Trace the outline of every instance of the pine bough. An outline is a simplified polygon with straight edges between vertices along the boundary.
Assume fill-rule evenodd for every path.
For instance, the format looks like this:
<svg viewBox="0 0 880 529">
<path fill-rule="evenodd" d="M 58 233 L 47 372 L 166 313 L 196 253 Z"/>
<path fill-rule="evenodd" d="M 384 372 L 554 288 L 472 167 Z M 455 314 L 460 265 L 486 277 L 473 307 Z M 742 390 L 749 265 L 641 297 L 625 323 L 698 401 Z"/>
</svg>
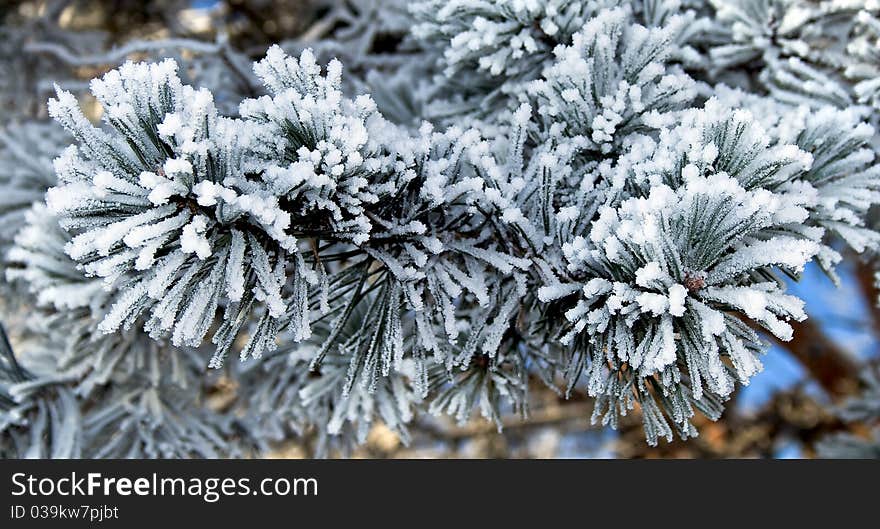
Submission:
<svg viewBox="0 0 880 529">
<path fill-rule="evenodd" d="M 103 127 L 88 122 L 74 95 L 59 89 L 48 110 L 74 139 L 74 143 L 17 126 L 5 132 L 0 210 L 6 290 L 30 296 L 42 316 L 21 335 L 22 351 L 16 358 L 4 336 L 0 426 L 3 453 L 38 456 L 209 457 L 263 452 L 287 436 L 317 430 L 319 453 L 364 442 L 372 424 L 380 420 L 406 441 L 419 410 L 467 421 L 475 411 L 498 424 L 510 410 L 527 414 L 530 386 L 542 384 L 595 397 L 594 422 L 615 426 L 630 410 L 640 410 L 648 443 L 698 434 L 691 422 L 697 410 L 715 420 L 733 391 L 760 371 L 766 333 L 790 341 L 793 322 L 806 318 L 802 301 L 785 292 L 784 276 L 794 278 L 813 260 L 833 278 L 842 243 L 856 252 L 876 251 L 880 236 L 867 222 L 867 211 L 880 200 L 880 165 L 875 163 L 876 9 L 851 12 L 852 44 L 810 53 L 823 14 L 773 1 L 684 5 L 679 2 L 426 1 L 412 5 L 417 59 L 432 61 L 436 78 L 407 97 L 426 102 L 423 116 L 391 122 L 370 95 L 349 95 L 338 60 L 321 65 L 309 49 L 294 57 L 275 46 L 253 67 L 265 95 L 243 99 L 235 116 L 217 111 L 211 92 L 183 84 L 174 61 L 126 64 L 90 84 L 103 109 Z M 202 386 L 219 371 L 237 386 L 235 403 L 223 412 L 205 404 Z M 388 86 L 377 88 L 377 101 L 394 101 Z M 753 79 L 740 67 L 756 64 L 764 69 Z"/>
</svg>

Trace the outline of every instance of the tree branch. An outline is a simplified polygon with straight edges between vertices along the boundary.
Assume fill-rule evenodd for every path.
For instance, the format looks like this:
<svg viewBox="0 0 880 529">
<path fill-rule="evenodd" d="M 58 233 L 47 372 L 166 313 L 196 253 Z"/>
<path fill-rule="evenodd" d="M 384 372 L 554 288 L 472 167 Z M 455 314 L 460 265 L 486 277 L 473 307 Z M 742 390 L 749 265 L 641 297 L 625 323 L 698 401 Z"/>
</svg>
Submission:
<svg viewBox="0 0 880 529">
<path fill-rule="evenodd" d="M 793 337 L 791 341 L 786 342 L 773 338 L 777 343 L 791 353 L 830 396 L 835 399 L 839 399 L 851 395 L 856 392 L 859 386 L 859 368 L 858 364 L 851 354 L 826 335 L 819 325 L 812 318 L 801 322 L 790 322 L 793 329 Z"/>
</svg>

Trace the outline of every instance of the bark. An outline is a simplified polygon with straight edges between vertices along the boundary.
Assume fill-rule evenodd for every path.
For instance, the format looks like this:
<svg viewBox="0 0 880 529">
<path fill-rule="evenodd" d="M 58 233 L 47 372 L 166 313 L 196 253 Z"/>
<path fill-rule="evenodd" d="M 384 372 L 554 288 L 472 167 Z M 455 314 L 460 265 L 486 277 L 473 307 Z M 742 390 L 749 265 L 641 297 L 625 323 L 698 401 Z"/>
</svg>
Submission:
<svg viewBox="0 0 880 529">
<path fill-rule="evenodd" d="M 826 335 L 814 320 L 810 319 L 802 322 L 790 322 L 794 331 L 792 340 L 787 342 L 777 340 L 778 344 L 788 350 L 831 397 L 837 400 L 854 394 L 859 389 L 859 364 L 853 356 Z"/>
<path fill-rule="evenodd" d="M 865 262 L 857 258 L 854 260 L 856 267 L 856 277 L 859 286 L 869 310 L 873 332 L 876 337 L 880 337 L 880 304 L 877 303 L 880 298 L 880 293 L 877 288 L 875 278 L 875 268 L 871 263 Z"/>
</svg>

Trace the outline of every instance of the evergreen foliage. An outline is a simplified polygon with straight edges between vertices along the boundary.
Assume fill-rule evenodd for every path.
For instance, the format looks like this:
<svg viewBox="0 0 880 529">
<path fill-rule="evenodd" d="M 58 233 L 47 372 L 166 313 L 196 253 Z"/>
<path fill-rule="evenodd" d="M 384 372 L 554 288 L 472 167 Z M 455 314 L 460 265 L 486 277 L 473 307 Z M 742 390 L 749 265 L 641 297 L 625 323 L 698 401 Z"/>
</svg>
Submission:
<svg viewBox="0 0 880 529">
<path fill-rule="evenodd" d="M 880 457 L 880 380 L 878 376 L 876 366 L 864 376 L 865 387 L 861 394 L 845 403 L 838 411 L 840 418 L 847 422 L 860 422 L 869 426 L 871 430 L 867 435 L 861 436 L 849 433 L 840 433 L 831 435 L 821 440 L 818 446 L 818 452 L 823 457 L 831 458 L 874 459 Z"/>
<path fill-rule="evenodd" d="M 229 60 L 128 62 L 92 81 L 89 89 L 103 110 L 102 124 L 89 122 L 75 94 L 59 87 L 47 110 L 71 137 L 46 122 L 11 124 L 0 135 L 0 260 L 5 291 L 31 305 L 38 316 L 14 341 L 0 340 L 0 454 L 63 457 L 223 457 L 264 453 L 287 437 L 315 433 L 317 456 L 363 444 L 372 426 L 381 422 L 406 442 L 419 413 L 447 415 L 462 423 L 477 414 L 502 426 L 505 413 L 528 414 L 530 388 L 543 383 L 566 395 L 581 391 L 596 400 L 592 421 L 614 427 L 627 412 L 641 413 L 647 443 L 699 435 L 692 422 L 697 411 L 716 420 L 733 392 L 759 373 L 767 337 L 792 340 L 792 322 L 806 319 L 804 303 L 784 289 L 813 260 L 833 278 L 844 245 L 856 253 L 875 252 L 880 241 L 868 213 L 880 200 L 876 115 L 880 102 L 878 6 L 874 2 L 773 0 L 697 1 L 424 0 L 405 11 L 397 1 L 367 2 L 343 16 L 351 24 L 313 46 L 273 46 L 256 62 L 243 90 L 216 87 L 241 74 Z M 376 35 L 405 31 L 397 63 L 375 52 Z M 208 406 L 205 388 L 221 379 L 236 386 L 231 404 Z"/>
</svg>

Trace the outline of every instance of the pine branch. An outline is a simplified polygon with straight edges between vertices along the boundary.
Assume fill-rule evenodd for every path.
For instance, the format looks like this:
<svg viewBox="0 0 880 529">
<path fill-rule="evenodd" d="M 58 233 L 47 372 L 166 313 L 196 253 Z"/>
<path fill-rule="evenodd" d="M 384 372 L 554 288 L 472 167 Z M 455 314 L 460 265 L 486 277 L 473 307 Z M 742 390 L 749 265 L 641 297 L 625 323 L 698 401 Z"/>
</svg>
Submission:
<svg viewBox="0 0 880 529">
<path fill-rule="evenodd" d="M 75 95 L 59 89 L 48 110 L 74 138 L 57 141 L 44 127 L 8 125 L 0 136 L 0 246 L 4 285 L 39 310 L 34 344 L 12 360 L 5 385 L 4 452 L 217 457 L 265 450 L 294 434 L 308 437 L 310 447 L 323 455 L 363 444 L 380 421 L 406 444 L 418 412 L 453 417 L 453 439 L 484 434 L 470 425 L 475 414 L 513 430 L 587 419 L 579 394 L 593 398 L 591 425 L 628 428 L 636 415 L 648 444 L 709 433 L 694 446 L 705 456 L 724 453 L 712 442 L 731 433 L 709 423 L 721 417 L 725 401 L 760 372 L 766 334 L 783 343 L 835 399 L 853 393 L 864 370 L 807 318 L 804 303 L 785 288 L 812 261 L 833 278 L 840 260 L 880 249 L 880 239 L 867 214 L 880 200 L 875 103 L 877 9 L 839 5 L 819 7 L 760 0 L 725 2 L 504 2 L 423 0 L 410 6 L 391 0 L 336 6 L 302 38 L 321 37 L 301 53 L 302 39 L 269 49 L 253 68 L 259 87 L 225 39 L 212 43 L 177 39 L 129 42 L 116 49 L 83 53 L 40 34 L 26 50 L 61 69 L 116 62 L 133 53 L 187 48 L 180 62 L 126 63 L 88 84 L 103 112 L 101 126 L 87 120 Z M 577 401 L 567 411 L 523 420 L 534 397 L 534 379 Z M 235 387 L 219 411 L 204 407 L 204 367 L 217 368 Z M 38 419 L 36 441 L 22 444 L 21 418 Z M 63 425 L 62 445 L 45 435 Z M 227 361 L 235 350 L 243 364 Z"/>
</svg>

